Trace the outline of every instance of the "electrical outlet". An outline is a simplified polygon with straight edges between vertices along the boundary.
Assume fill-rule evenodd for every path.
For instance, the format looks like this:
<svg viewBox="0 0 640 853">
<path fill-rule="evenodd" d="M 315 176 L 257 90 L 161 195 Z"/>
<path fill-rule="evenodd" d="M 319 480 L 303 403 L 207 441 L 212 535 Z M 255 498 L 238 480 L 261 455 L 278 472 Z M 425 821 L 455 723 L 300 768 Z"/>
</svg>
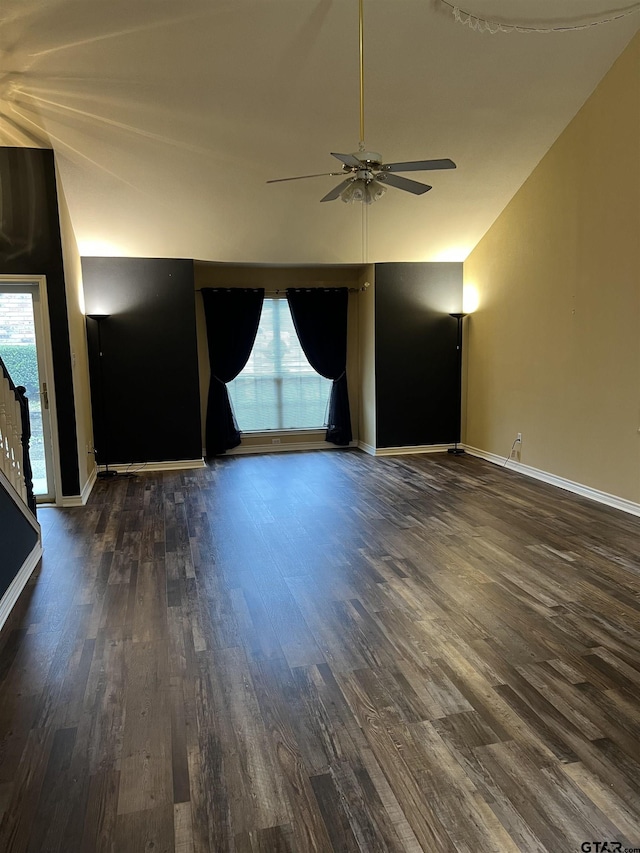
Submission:
<svg viewBox="0 0 640 853">
<path fill-rule="evenodd" d="M 510 458 L 520 462 L 521 455 L 522 439 L 522 433 L 518 432 L 511 448 L 510 454 Z"/>
<path fill-rule="evenodd" d="M 272 438 L 271 443 L 275 445 L 279 445 L 281 443 L 281 439 L 279 438 Z"/>
</svg>

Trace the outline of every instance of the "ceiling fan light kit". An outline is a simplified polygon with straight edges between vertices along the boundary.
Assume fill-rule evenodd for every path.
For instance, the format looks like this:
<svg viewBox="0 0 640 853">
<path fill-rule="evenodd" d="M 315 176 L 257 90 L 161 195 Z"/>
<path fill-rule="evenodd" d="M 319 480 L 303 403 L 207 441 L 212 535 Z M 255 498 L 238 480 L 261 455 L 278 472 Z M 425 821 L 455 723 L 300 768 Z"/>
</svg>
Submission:
<svg viewBox="0 0 640 853">
<path fill-rule="evenodd" d="M 382 162 L 382 155 L 376 152 L 366 150 L 364 139 L 364 47 L 363 0 L 359 0 L 359 56 L 360 132 L 359 151 L 349 154 L 332 153 L 342 164 L 342 172 L 331 172 L 270 180 L 266 183 L 275 183 L 306 179 L 316 177 L 350 175 L 322 198 L 321 202 L 333 201 L 339 198 L 346 203 L 358 202 L 369 206 L 384 195 L 388 186 L 416 195 L 422 195 L 433 188 L 429 185 L 397 175 L 397 172 L 456 169 L 456 164 L 450 159 L 440 159 L 398 162 L 386 164 Z"/>
<path fill-rule="evenodd" d="M 378 185 L 373 185 L 373 183 L 359 178 L 355 178 L 350 181 L 348 186 L 340 193 L 340 199 L 345 203 L 350 203 L 359 202 L 369 205 L 383 196 L 386 191 L 385 187 Z"/>
</svg>

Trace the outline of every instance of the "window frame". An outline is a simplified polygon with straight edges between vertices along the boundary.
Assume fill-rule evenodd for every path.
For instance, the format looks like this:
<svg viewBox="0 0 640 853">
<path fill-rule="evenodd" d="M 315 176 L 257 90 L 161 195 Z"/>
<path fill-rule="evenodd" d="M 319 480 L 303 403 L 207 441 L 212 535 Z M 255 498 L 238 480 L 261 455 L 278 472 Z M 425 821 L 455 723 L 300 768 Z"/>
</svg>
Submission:
<svg viewBox="0 0 640 853">
<path fill-rule="evenodd" d="M 318 427 L 281 427 L 253 429 L 243 429 L 239 423 L 238 428 L 243 436 L 260 437 L 268 437 L 292 435 L 325 435 L 327 428 L 326 424 Z M 288 307 L 288 302 L 285 294 L 271 294 L 265 295 L 264 302 L 286 302 Z M 282 399 L 281 395 L 282 383 L 282 377 L 274 376 L 273 380 L 276 386 L 278 398 L 280 398 L 279 410 L 282 411 Z M 229 396 L 234 415 L 237 419 L 233 398 L 230 393 Z M 322 376 L 309 365 L 316 376 Z M 238 375 L 236 379 L 241 376 L 247 365 Z M 329 406 L 330 390 L 326 405 Z M 262 315 L 259 321 L 262 322 Z M 331 380 L 324 380 L 330 383 Z M 280 327 L 277 332 L 280 333 Z M 298 344 L 301 346 L 298 339 Z"/>
</svg>

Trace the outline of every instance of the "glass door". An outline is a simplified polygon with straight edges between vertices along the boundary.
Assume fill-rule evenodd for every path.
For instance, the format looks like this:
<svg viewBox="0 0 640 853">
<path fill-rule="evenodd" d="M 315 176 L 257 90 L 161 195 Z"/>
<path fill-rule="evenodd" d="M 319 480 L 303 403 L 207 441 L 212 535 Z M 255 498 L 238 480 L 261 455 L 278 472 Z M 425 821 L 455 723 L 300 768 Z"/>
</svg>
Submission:
<svg viewBox="0 0 640 853">
<path fill-rule="evenodd" d="M 28 400 L 31 426 L 30 456 L 33 473 L 33 486 L 34 494 L 39 502 L 55 500 L 55 493 L 52 445 L 51 416 L 49 405 L 49 383 L 44 355 L 43 318 L 40 301 L 40 289 L 37 284 L 16 284 L 0 282 L 0 354 L 15 385 L 25 386 Z"/>
</svg>

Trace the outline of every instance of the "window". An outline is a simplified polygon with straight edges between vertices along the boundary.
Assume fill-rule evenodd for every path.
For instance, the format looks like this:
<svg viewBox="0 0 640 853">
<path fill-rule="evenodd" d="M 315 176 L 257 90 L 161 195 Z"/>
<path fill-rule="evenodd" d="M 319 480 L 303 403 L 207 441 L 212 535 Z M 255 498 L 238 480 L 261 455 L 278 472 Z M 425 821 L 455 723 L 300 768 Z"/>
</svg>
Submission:
<svg viewBox="0 0 640 853">
<path fill-rule="evenodd" d="M 301 348 L 286 299 L 265 299 L 255 342 L 251 355 L 243 371 L 227 386 L 239 428 L 242 432 L 269 430 L 322 428 L 326 421 L 327 408 L 332 381 L 322 377 L 312 369 Z"/>
</svg>

